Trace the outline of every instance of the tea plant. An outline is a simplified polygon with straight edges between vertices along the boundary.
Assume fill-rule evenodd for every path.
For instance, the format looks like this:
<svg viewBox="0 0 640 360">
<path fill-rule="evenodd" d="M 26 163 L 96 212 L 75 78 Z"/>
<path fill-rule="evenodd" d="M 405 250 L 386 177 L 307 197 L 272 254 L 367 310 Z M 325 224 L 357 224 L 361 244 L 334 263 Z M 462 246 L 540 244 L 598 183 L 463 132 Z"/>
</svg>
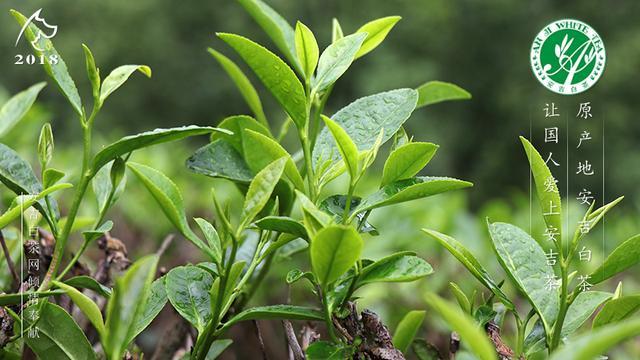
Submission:
<svg viewBox="0 0 640 360">
<path fill-rule="evenodd" d="M 501 289 L 502 282 L 498 283 L 463 244 L 451 237 L 432 230 L 422 230 L 435 239 L 453 255 L 479 281 L 491 292 L 490 297 L 477 303 L 475 296 L 468 297 L 456 283 L 450 283 L 452 292 L 460 305 L 460 309 L 430 294 L 426 300 L 451 326 L 481 359 L 495 359 L 497 351 L 500 358 L 542 358 L 546 352 L 552 359 L 595 359 L 621 341 L 640 334 L 640 319 L 631 317 L 640 307 L 640 295 L 623 295 L 621 281 L 614 293 L 590 290 L 591 287 L 615 276 L 640 262 L 640 234 L 621 243 L 583 283 L 572 268 L 583 239 L 623 198 L 623 196 L 595 210 L 595 200 L 581 219 L 570 237 L 562 234 L 562 222 L 561 199 L 556 182 L 544 160 L 528 140 L 521 138 L 530 166 L 549 235 L 547 241 L 553 245 L 553 252 L 557 257 L 557 270 L 553 266 L 556 261 L 550 261 L 549 255 L 533 237 L 515 225 L 488 221 L 487 225 L 496 257 L 509 279 L 532 308 L 524 317 L 518 302 L 505 294 Z M 513 350 L 501 340 L 500 332 L 506 313 L 513 315 L 516 333 Z M 591 331 L 576 335 L 573 334 L 594 315 Z M 419 352 L 430 348 L 423 340 L 415 344 Z M 484 328 L 489 337 L 474 325 L 474 321 Z"/>
</svg>

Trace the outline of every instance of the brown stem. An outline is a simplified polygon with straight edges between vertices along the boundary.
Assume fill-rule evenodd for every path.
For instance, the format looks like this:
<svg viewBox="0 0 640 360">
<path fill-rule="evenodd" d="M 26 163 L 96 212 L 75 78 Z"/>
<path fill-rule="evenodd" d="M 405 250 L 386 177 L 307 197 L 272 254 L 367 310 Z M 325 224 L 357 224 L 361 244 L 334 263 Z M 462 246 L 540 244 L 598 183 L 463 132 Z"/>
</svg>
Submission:
<svg viewBox="0 0 640 360">
<path fill-rule="evenodd" d="M 291 322 L 288 320 L 283 320 L 282 322 L 284 327 L 285 333 L 289 347 L 294 355 L 294 360 L 304 360 L 305 357 L 299 344 L 293 328 Z"/>
<path fill-rule="evenodd" d="M 8 266 L 14 281 L 14 285 L 17 286 L 20 284 L 20 279 L 17 272 L 15 268 L 15 265 L 12 259 L 8 248 L 6 244 L 5 239 L 1 230 L 0 231 L 0 241 L 5 257 Z"/>
<path fill-rule="evenodd" d="M 252 320 L 256 333 L 262 355 L 263 360 L 268 360 L 268 358 L 265 347 L 264 342 L 259 324 L 257 320 Z"/>
<path fill-rule="evenodd" d="M 168 234 L 164 239 L 160 247 L 156 252 L 157 257 L 161 257 L 167 249 L 171 244 L 175 236 L 173 235 L 175 234 Z"/>
</svg>

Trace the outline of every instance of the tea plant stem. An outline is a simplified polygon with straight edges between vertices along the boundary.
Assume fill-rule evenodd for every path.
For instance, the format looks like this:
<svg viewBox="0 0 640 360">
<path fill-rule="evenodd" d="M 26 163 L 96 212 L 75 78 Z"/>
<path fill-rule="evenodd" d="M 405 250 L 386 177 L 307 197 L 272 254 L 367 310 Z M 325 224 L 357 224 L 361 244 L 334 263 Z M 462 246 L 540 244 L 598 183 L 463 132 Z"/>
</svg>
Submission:
<svg viewBox="0 0 640 360">
<path fill-rule="evenodd" d="M 324 94 L 320 99 L 320 103 L 317 107 L 311 122 L 310 127 L 310 139 L 311 147 L 314 147 L 316 142 L 317 136 L 319 129 L 320 120 L 320 116 L 324 110 L 327 101 L 333 88 L 333 84 L 327 88 Z"/>
<path fill-rule="evenodd" d="M 524 337 L 526 329 L 526 325 L 527 323 L 526 321 L 524 322 L 521 320 L 516 312 L 514 312 L 515 318 L 516 316 L 517 338 L 516 343 L 515 354 L 516 356 L 520 356 L 522 354 L 524 346 Z"/>
<path fill-rule="evenodd" d="M 312 161 L 311 154 L 311 150 L 310 146 L 309 141 L 306 135 L 302 130 L 299 134 L 301 140 L 304 156 L 309 190 L 309 194 L 311 198 L 311 200 L 315 202 L 317 196 L 316 192 Z"/>
<path fill-rule="evenodd" d="M 549 349 L 551 351 L 555 350 L 558 346 L 561 338 L 561 334 L 563 325 L 565 319 L 569 304 L 567 300 L 568 294 L 568 268 L 568 263 L 561 259 L 561 274 L 562 278 L 561 291 L 560 308 L 552 334 L 552 338 L 551 345 Z"/>
<path fill-rule="evenodd" d="M 338 342 L 333 325 L 331 309 L 330 311 L 329 306 L 326 288 L 325 287 L 322 291 L 322 302 L 325 315 L 325 319 L 327 330 L 331 339 L 334 342 Z"/>
<path fill-rule="evenodd" d="M 349 223 L 350 218 L 349 216 L 351 208 L 351 203 L 354 191 L 355 186 L 350 184 L 346 200 L 343 216 L 343 223 L 345 224 Z"/>
</svg>

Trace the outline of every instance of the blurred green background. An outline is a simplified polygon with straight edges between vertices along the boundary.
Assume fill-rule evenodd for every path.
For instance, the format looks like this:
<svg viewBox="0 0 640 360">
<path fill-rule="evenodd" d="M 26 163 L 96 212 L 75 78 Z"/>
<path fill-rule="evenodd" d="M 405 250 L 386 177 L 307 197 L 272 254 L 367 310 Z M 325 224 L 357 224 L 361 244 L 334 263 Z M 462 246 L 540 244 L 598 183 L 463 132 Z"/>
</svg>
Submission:
<svg viewBox="0 0 640 360">
<path fill-rule="evenodd" d="M 636 1 L 581 1 L 577 2 L 485 0 L 296 1 L 274 0 L 268 2 L 292 24 L 299 18 L 315 32 L 322 49 L 329 43 L 332 17 L 339 19 L 346 34 L 354 31 L 367 21 L 395 14 L 404 17 L 378 49 L 356 62 L 338 83 L 326 111 L 329 115 L 359 97 L 399 87 L 415 87 L 431 79 L 454 82 L 474 94 L 471 101 L 440 104 L 416 112 L 407 123 L 407 130 L 418 141 L 431 141 L 442 146 L 424 173 L 448 175 L 472 181 L 476 186 L 469 191 L 380 210 L 370 219 L 383 235 L 367 239 L 366 255 L 376 259 L 394 250 L 415 250 L 437 269 L 435 276 L 415 284 L 370 286 L 360 303 L 380 313 L 392 329 L 406 310 L 425 307 L 419 293 L 429 290 L 447 294 L 447 281 L 458 280 L 467 293 L 478 286 L 467 273 L 461 272 L 456 262 L 418 230 L 424 226 L 454 235 L 472 248 L 492 272 L 499 273 L 488 243 L 483 219 L 509 221 L 540 235 L 542 227 L 537 206 L 529 201 L 529 171 L 517 135 L 541 137 L 544 125 L 543 104 L 555 102 L 573 132 L 584 124 L 574 117 L 578 103 L 591 101 L 594 118 L 589 120 L 596 136 L 605 138 L 605 192 L 593 191 L 608 201 L 624 193 L 626 199 L 607 220 L 604 245 L 600 231 L 585 240 L 593 247 L 595 264 L 618 243 L 640 231 L 640 192 L 637 185 L 640 174 L 640 130 L 637 73 L 640 68 L 640 3 Z M 41 7 L 48 22 L 60 27 L 53 41 L 69 67 L 83 97 L 91 98 L 80 43 L 91 47 L 103 76 L 116 66 L 126 63 L 150 65 L 154 74 L 150 80 L 137 75 L 108 100 L 97 121 L 97 141 L 103 145 L 123 135 L 154 128 L 192 124 L 214 125 L 228 115 L 249 113 L 233 84 L 205 49 L 211 47 L 239 60 L 214 34 L 219 31 L 238 33 L 276 50 L 258 26 L 235 1 L 179 2 L 143 0 L 136 1 L 112 0 L 103 2 L 2 0 L 0 18 L 0 104 L 12 94 L 46 78 L 40 66 L 14 65 L 14 54 L 28 52 L 25 42 L 13 47 L 19 28 L 7 12 L 12 7 L 28 15 Z M 566 17 L 579 19 L 593 26 L 603 38 L 607 53 L 606 71 L 596 86 L 585 94 L 569 97 L 555 96 L 540 85 L 531 73 L 528 56 L 533 36 L 550 21 Z M 56 139 L 55 168 L 71 168 L 79 157 L 79 125 L 69 106 L 50 82 L 26 120 L 2 140 L 35 162 L 35 145 L 40 126 L 46 121 L 52 122 Z M 135 161 L 155 166 L 176 179 L 185 196 L 190 216 L 213 216 L 208 191 L 215 185 L 237 206 L 239 194 L 229 184 L 186 172 L 183 163 L 193 150 L 207 141 L 205 137 L 153 148 L 134 154 Z M 112 233 L 126 242 L 133 254 L 151 253 L 171 227 L 138 182 L 132 181 L 112 218 L 120 221 Z M 295 266 L 307 266 L 303 255 L 281 262 L 271 273 L 254 303 L 286 301 L 287 290 L 283 280 L 287 270 Z M 285 115 L 252 75 L 273 126 L 277 130 Z M 197 260 L 187 242 L 175 242 L 167 266 Z M 282 356 L 279 324 L 264 323 L 271 351 Z M 600 144 L 579 155 L 602 164 Z M 234 346 L 238 359 L 256 355 L 254 343 L 251 347 Z M 308 299 L 308 289 L 295 285 L 291 294 L 292 300 Z M 149 329 L 144 347 L 152 347 L 162 327 Z M 379 185 L 373 175 L 359 189 L 363 194 Z M 639 288 L 637 280 L 624 282 L 628 294 Z M 235 331 L 234 336 L 253 333 L 250 325 Z M 297 142 L 287 138 L 287 149 L 297 149 Z M 82 211 L 89 216 L 96 211 L 89 204 Z M 603 180 L 599 177 L 590 184 L 599 189 Z M 600 288 L 613 291 L 615 281 Z"/>
</svg>

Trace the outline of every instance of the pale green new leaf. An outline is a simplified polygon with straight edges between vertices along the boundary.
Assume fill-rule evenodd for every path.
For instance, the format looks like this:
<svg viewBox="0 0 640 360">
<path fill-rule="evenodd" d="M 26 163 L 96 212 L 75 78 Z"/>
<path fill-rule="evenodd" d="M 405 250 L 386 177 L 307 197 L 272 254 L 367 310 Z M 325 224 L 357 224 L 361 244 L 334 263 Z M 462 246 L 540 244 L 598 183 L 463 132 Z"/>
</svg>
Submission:
<svg viewBox="0 0 640 360">
<path fill-rule="evenodd" d="M 402 18 L 399 16 L 390 16 L 381 18 L 368 22 L 357 30 L 356 33 L 366 33 L 367 36 L 356 55 L 356 59 L 361 57 L 373 50 L 383 41 L 394 26 Z"/>
<path fill-rule="evenodd" d="M 516 286 L 530 302 L 540 317 L 546 330 L 549 331 L 556 318 L 559 307 L 558 293 L 548 290 L 547 283 L 555 278 L 554 271 L 547 261 L 544 250 L 540 246 L 531 236 L 521 229 L 510 224 L 496 222 L 488 224 L 493 246 L 500 263 Z"/>
<path fill-rule="evenodd" d="M 338 279 L 339 277 L 352 267 L 359 258 L 363 246 L 363 242 L 360 236 L 354 228 L 350 226 L 336 225 L 331 225 L 322 229 L 313 237 L 310 247 L 310 254 L 313 271 L 320 284 L 324 287 Z"/>
<path fill-rule="evenodd" d="M 150 288 L 150 292 L 143 307 L 142 314 L 137 320 L 136 324 L 129 336 L 128 344 L 132 341 L 144 330 L 148 327 L 150 323 L 154 320 L 164 307 L 168 300 L 165 285 L 165 281 L 166 275 L 153 281 Z"/>
<path fill-rule="evenodd" d="M 420 172 L 428 163 L 436 153 L 438 146 L 432 143 L 418 142 L 411 142 L 403 145 L 392 151 L 385 163 L 382 177 L 381 186 L 389 184 L 395 181 L 411 178 Z"/>
<path fill-rule="evenodd" d="M 325 319 L 321 310 L 306 307 L 291 305 L 272 305 L 270 306 L 263 306 L 251 308 L 245 310 L 231 318 L 224 326 L 226 328 L 241 321 L 252 320 L 275 319 L 303 320 L 316 321 L 321 321 Z"/>
<path fill-rule="evenodd" d="M 344 34 L 338 19 L 334 18 L 332 20 L 332 43 L 333 43 L 340 39 L 344 37 Z"/>
<path fill-rule="evenodd" d="M 95 328 L 102 337 L 105 330 L 103 317 L 99 307 L 88 297 L 73 287 L 57 281 L 52 281 L 53 285 L 65 291 L 66 295 L 69 296 L 76 306 L 80 309 Z"/>
<path fill-rule="evenodd" d="M 287 160 L 286 156 L 269 164 L 258 173 L 250 184 L 245 199 L 241 216 L 241 222 L 238 229 L 244 229 L 254 219 L 267 203 L 284 170 Z"/>
<path fill-rule="evenodd" d="M 101 237 L 107 232 L 111 230 L 113 226 L 113 222 L 110 220 L 108 220 L 97 228 L 93 230 L 85 231 L 82 234 L 88 244 L 96 240 Z"/>
<path fill-rule="evenodd" d="M 444 247 L 463 265 L 464 265 L 471 274 L 486 287 L 496 295 L 508 309 L 512 310 L 515 308 L 513 304 L 502 291 L 495 281 L 491 277 L 485 269 L 475 257 L 469 249 L 455 239 L 449 236 L 433 230 L 426 229 L 422 229 L 422 231 L 429 235 L 440 243 Z"/>
<path fill-rule="evenodd" d="M 195 218 L 196 223 L 198 224 L 208 243 L 214 257 L 214 261 L 218 264 L 220 264 L 222 260 L 222 247 L 220 239 L 218 234 L 216 230 L 212 224 L 206 220 L 201 218 Z"/>
<path fill-rule="evenodd" d="M 566 314 L 561 333 L 562 337 L 567 337 L 577 330 L 586 320 L 590 318 L 600 305 L 612 297 L 612 293 L 596 291 L 586 291 L 580 293 L 569 307 Z"/>
<path fill-rule="evenodd" d="M 226 140 L 218 139 L 199 149 L 191 156 L 186 161 L 186 167 L 193 172 L 211 177 L 227 179 L 239 183 L 248 184 L 253 178 L 253 174 L 240 153 Z"/>
<path fill-rule="evenodd" d="M 312 77 L 318 62 L 319 54 L 319 50 L 317 42 L 313 33 L 307 26 L 300 22 L 297 22 L 295 32 L 295 45 L 297 57 L 299 62 L 302 67 L 305 78 L 310 79 Z"/>
<path fill-rule="evenodd" d="M 471 303 L 466 295 L 462 290 L 456 283 L 452 282 L 449 283 L 449 288 L 456 298 L 456 299 L 462 310 L 466 312 L 467 313 L 471 313 L 472 306 Z"/>
<path fill-rule="evenodd" d="M 359 177 L 359 164 L 358 160 L 359 156 L 357 147 L 343 128 L 335 122 L 327 117 L 322 116 L 322 118 L 333 137 L 337 145 L 339 151 L 348 169 L 352 183 Z"/>
<path fill-rule="evenodd" d="M 473 352 L 477 356 L 482 360 L 497 360 L 495 348 L 484 331 L 475 322 L 473 318 L 463 312 L 456 306 L 448 302 L 432 293 L 425 294 L 425 300 L 433 310 L 435 310 L 448 324 L 451 328 L 459 334 L 461 341 L 469 347 Z"/>
<path fill-rule="evenodd" d="M 426 314 L 426 311 L 413 310 L 407 313 L 398 324 L 394 333 L 393 340 L 392 338 L 393 344 L 397 349 L 406 354 L 411 344 L 422 324 Z"/>
<path fill-rule="evenodd" d="M 411 253 L 401 252 L 386 257 L 364 267 L 361 271 L 356 287 L 369 283 L 378 282 L 408 282 L 416 280 L 433 273 L 433 269 L 429 263 Z"/>
<path fill-rule="evenodd" d="M 218 36 L 235 50 L 251 68 L 288 114 L 299 129 L 303 129 L 307 121 L 306 98 L 304 88 L 290 67 L 274 54 L 267 49 L 252 41 L 239 35 L 223 33 L 219 33 Z"/>
<path fill-rule="evenodd" d="M 38 157 L 42 168 L 46 168 L 51 160 L 53 155 L 54 145 L 54 139 L 50 123 L 46 123 L 42 126 L 38 142 L 38 148 L 37 146 L 38 153 Z"/>
<path fill-rule="evenodd" d="M 419 108 L 446 101 L 465 100 L 471 99 L 471 94 L 457 85 L 440 81 L 430 81 L 420 86 L 416 89 L 419 95 L 417 106 Z"/>
<path fill-rule="evenodd" d="M 356 55 L 367 35 L 366 33 L 357 33 L 342 38 L 329 45 L 322 53 L 319 59 L 316 76 L 312 79 L 312 85 L 313 91 L 317 93 L 325 89 L 331 85 L 344 74 L 354 60 Z"/>
<path fill-rule="evenodd" d="M 41 200 L 46 196 L 56 191 L 72 187 L 72 185 L 67 183 L 61 183 L 50 187 L 35 195 L 22 195 L 18 197 L 16 203 L 0 216 L 0 229 L 4 228 L 12 221 L 18 218 L 23 211 L 34 205 Z"/>
<path fill-rule="evenodd" d="M 640 295 L 632 295 L 612 299 L 605 303 L 605 304 L 595 317 L 592 325 L 594 329 L 612 323 L 616 323 L 628 318 L 639 310 L 640 310 Z"/>
<path fill-rule="evenodd" d="M 104 103 L 108 96 L 112 94 L 116 90 L 125 83 L 130 76 L 136 71 L 138 71 L 150 78 L 151 78 L 152 74 L 150 67 L 143 65 L 123 65 L 113 70 L 104 80 L 101 87 L 100 94 L 100 103 Z"/>
<path fill-rule="evenodd" d="M 241 69 L 231 60 L 215 50 L 211 48 L 208 48 L 208 52 L 216 59 L 235 84 L 239 91 L 258 121 L 264 126 L 268 126 L 268 124 L 261 101 L 257 92 L 254 87 Z"/>
<path fill-rule="evenodd" d="M 85 64 L 87 75 L 92 87 L 92 91 L 94 99 L 99 101 L 100 94 L 100 90 L 101 82 L 99 70 L 96 65 L 94 56 L 88 46 L 82 43 L 82 47 L 85 55 Z"/>
<path fill-rule="evenodd" d="M 6 102 L 0 109 L 0 137 L 4 136 L 8 132 L 24 117 L 35 101 L 41 90 L 46 86 L 46 82 L 41 82 L 30 87 L 15 95 Z"/>
<path fill-rule="evenodd" d="M 640 234 L 625 241 L 613 250 L 605 260 L 602 265 L 591 274 L 589 278 L 589 282 L 595 285 L 639 263 L 640 261 Z"/>
<path fill-rule="evenodd" d="M 65 62 L 54 47 L 49 38 L 41 35 L 42 31 L 32 21 L 25 29 L 23 34 L 30 43 L 35 44 L 37 48 L 32 46 L 35 53 L 38 57 L 42 57 L 47 60 L 57 56 L 57 62 L 49 61 L 44 61 L 43 66 L 46 72 L 56 83 L 63 94 L 68 100 L 77 114 L 82 116 L 83 112 L 81 99 L 75 84 L 68 71 Z M 28 19 L 24 15 L 19 12 L 14 10 L 10 10 L 11 13 L 18 22 L 20 26 L 24 26 Z"/>
<path fill-rule="evenodd" d="M 216 132 L 212 133 L 211 138 L 212 142 L 213 142 L 219 139 L 223 139 L 233 146 L 235 150 L 241 154 L 244 154 L 243 149 L 245 130 L 251 130 L 257 132 L 270 138 L 272 138 L 272 136 L 269 129 L 250 116 L 242 115 L 226 117 L 218 126 L 218 128 L 230 131 L 232 134 Z"/>
</svg>

